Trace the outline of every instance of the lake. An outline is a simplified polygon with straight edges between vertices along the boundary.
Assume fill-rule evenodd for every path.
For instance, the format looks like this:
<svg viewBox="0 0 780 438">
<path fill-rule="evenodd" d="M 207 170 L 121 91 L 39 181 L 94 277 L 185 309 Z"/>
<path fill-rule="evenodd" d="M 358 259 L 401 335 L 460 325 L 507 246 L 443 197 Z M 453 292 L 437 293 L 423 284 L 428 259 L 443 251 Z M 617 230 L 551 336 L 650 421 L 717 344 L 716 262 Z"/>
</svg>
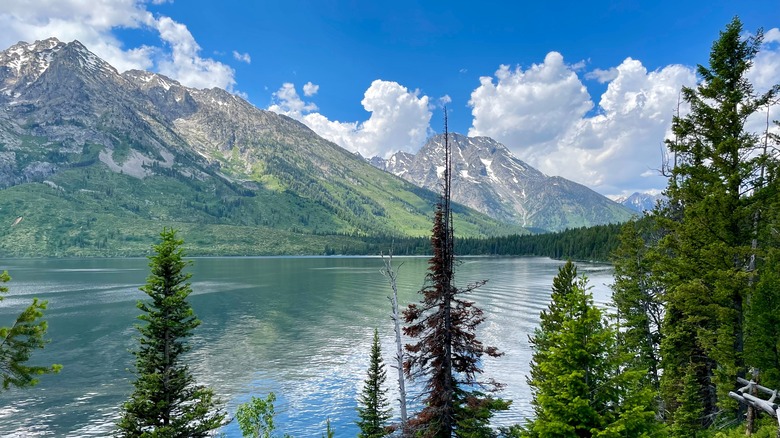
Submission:
<svg viewBox="0 0 780 438">
<path fill-rule="evenodd" d="M 252 396 L 263 397 L 275 391 L 278 430 L 299 437 L 321 436 L 328 418 L 338 437 L 357 436 L 356 398 L 364 383 L 374 326 L 378 328 L 388 377 L 387 384 L 396 416 L 396 371 L 390 367 L 395 345 L 388 296 L 392 293 L 386 278 L 381 275 L 382 261 L 379 257 L 256 257 L 248 258 L 194 258 L 191 268 L 193 293 L 189 300 L 202 323 L 190 340 L 193 347 L 186 359 L 198 382 L 212 387 L 221 397 L 230 415 Z M 137 301 L 146 297 L 139 289 L 149 272 L 146 258 L 119 259 L 0 259 L 0 271 L 8 270 L 12 278 L 6 299 L 0 305 L 0 325 L 7 326 L 34 296 L 48 301 L 49 345 L 34 354 L 32 364 L 61 363 L 64 367 L 60 374 L 43 376 L 38 386 L 22 390 L 13 389 L 0 395 L 0 436 L 110 436 L 120 406 L 132 391 L 133 356 L 128 352 L 136 346 Z M 506 425 L 521 422 L 532 413 L 527 378 L 531 353 L 527 338 L 538 324 L 539 312 L 548 305 L 552 280 L 562 262 L 545 258 L 473 258 L 462 258 L 454 279 L 459 286 L 486 278 L 489 282 L 469 295 L 485 312 L 486 322 L 480 327 L 479 338 L 487 345 L 497 346 L 506 355 L 484 361 L 485 374 L 507 385 L 500 396 L 513 400 L 511 410 L 498 416 L 492 423 Z M 427 267 L 427 257 L 395 257 L 394 264 L 400 266 L 398 283 L 400 304 L 418 302 Z M 609 300 L 612 271 L 609 265 L 579 264 L 579 272 L 588 275 L 596 302 L 605 305 Z M 228 438 L 241 436 L 235 421 L 223 429 Z M 413 396 L 420 383 L 407 390 Z"/>
</svg>

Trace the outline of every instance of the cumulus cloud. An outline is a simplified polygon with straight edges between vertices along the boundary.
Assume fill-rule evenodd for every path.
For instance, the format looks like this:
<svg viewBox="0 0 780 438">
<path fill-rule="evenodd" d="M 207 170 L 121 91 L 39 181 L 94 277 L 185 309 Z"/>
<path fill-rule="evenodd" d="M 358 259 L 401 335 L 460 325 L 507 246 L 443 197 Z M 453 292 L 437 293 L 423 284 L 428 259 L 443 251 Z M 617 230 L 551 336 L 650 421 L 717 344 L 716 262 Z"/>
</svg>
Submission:
<svg viewBox="0 0 780 438">
<path fill-rule="evenodd" d="M 638 60 L 627 58 L 616 68 L 617 76 L 609 84 L 599 103 L 599 114 L 580 120 L 561 135 L 544 156 L 538 157 L 545 171 L 567 175 L 604 193 L 614 193 L 640 191 L 666 186 L 666 180 L 660 174 L 665 148 L 663 141 L 670 133 L 671 121 L 676 109 L 680 90 L 683 85 L 692 86 L 695 82 L 695 74 L 691 68 L 678 65 L 671 65 L 650 73 Z"/>
<path fill-rule="evenodd" d="M 234 50 L 232 53 L 234 58 L 238 61 L 248 63 L 246 64 L 251 64 L 251 58 L 249 54 L 247 53 L 238 53 L 240 52 Z"/>
<path fill-rule="evenodd" d="M 307 82 L 303 87 L 304 95 L 308 97 L 315 95 L 318 91 L 319 89 L 319 85 L 314 84 L 311 82 Z"/>
<path fill-rule="evenodd" d="M 618 73 L 616 68 L 612 68 L 605 70 L 597 68 L 592 71 L 585 74 L 585 79 L 595 80 L 601 83 L 605 83 L 611 81 L 617 77 Z"/>
<path fill-rule="evenodd" d="M 121 71 L 135 68 L 158 71 L 192 87 L 220 87 L 232 91 L 235 84 L 233 68 L 214 60 L 200 57 L 200 48 L 186 26 L 165 16 L 156 16 L 146 9 L 146 2 L 135 0 L 93 1 L 75 0 L 62 0 L 55 2 L 47 0 L 5 0 L 0 15 L 0 28 L 5 29 L 0 35 L 0 47 L 7 47 L 21 41 L 29 42 L 54 37 L 67 42 L 77 39 L 99 56 Z M 138 29 L 158 33 L 162 43 L 158 46 L 143 45 L 139 47 L 127 48 L 112 32 L 118 28 Z M 164 1 L 154 0 L 155 5 Z"/>
<path fill-rule="evenodd" d="M 780 83 L 780 74 L 778 74 L 780 66 L 780 29 L 774 28 L 767 31 L 764 35 L 764 42 L 760 51 L 755 58 L 752 66 L 748 73 L 748 78 L 754 86 L 756 91 L 760 93 L 766 92 L 770 87 Z"/>
<path fill-rule="evenodd" d="M 668 66 L 658 71 L 648 72 L 641 62 L 627 57 L 619 67 L 597 73 L 596 78 L 609 80 L 607 90 L 600 98 L 597 115 L 585 117 L 594 105 L 573 67 L 565 64 L 560 53 L 550 52 L 544 62 L 523 70 L 501 66 L 494 77 L 481 78 L 479 87 L 472 92 L 470 103 L 474 119 L 469 135 L 489 135 L 503 143 L 519 157 L 548 174 L 560 175 L 584 184 L 606 194 L 663 187 L 665 183 L 655 170 L 660 169 L 664 137 L 668 134 L 681 86 L 696 83 L 693 69 L 677 65 Z"/>
<path fill-rule="evenodd" d="M 751 69 L 748 71 L 747 76 L 757 93 L 765 93 L 772 87 L 780 83 L 780 42 L 780 29 L 774 28 L 767 31 L 764 35 L 764 43 L 754 60 Z M 746 129 L 752 132 L 761 133 L 765 132 L 767 125 L 767 111 L 769 111 L 769 121 L 780 119 L 780 105 L 775 104 L 769 108 L 763 108 L 759 113 L 752 116 L 747 120 L 745 125 Z M 770 123 L 770 131 L 780 135 L 780 127 Z"/>
<path fill-rule="evenodd" d="M 472 108 L 473 122 L 469 132 L 471 136 L 489 136 L 515 147 L 517 152 L 522 148 L 553 141 L 567 128 L 582 118 L 593 106 L 586 88 L 580 81 L 576 73 L 564 63 L 562 55 L 556 52 L 549 52 L 542 64 L 535 64 L 525 70 L 518 67 L 514 69 L 502 64 L 495 74 L 495 78 L 487 76 L 480 78 L 480 86 L 472 92 L 469 104 Z"/>
<path fill-rule="evenodd" d="M 370 113 L 368 120 L 351 122 L 334 121 L 317 112 L 315 103 L 303 101 L 291 83 L 284 84 L 274 95 L 275 102 L 268 109 L 294 118 L 302 122 L 323 137 L 353 152 L 357 152 L 366 157 L 378 156 L 387 157 L 398 151 L 416 152 L 429 135 L 431 113 L 428 96 L 420 96 L 419 90 L 410 90 L 396 82 L 379 80 L 375 80 L 366 91 L 361 103 L 365 110 Z"/>
<path fill-rule="evenodd" d="M 318 109 L 314 103 L 310 102 L 304 102 L 298 94 L 293 83 L 284 83 L 280 89 L 272 94 L 275 103 L 269 106 L 268 110 L 291 117 L 297 120 L 302 120 L 304 115 Z"/>
</svg>

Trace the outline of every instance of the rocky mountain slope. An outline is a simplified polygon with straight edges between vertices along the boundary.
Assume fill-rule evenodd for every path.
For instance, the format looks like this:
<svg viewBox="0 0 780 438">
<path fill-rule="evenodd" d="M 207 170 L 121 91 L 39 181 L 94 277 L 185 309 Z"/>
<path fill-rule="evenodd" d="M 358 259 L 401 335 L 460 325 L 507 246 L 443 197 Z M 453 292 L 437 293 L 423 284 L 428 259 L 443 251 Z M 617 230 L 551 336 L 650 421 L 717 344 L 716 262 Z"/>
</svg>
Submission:
<svg viewBox="0 0 780 438">
<path fill-rule="evenodd" d="M 163 226 L 174 226 L 195 234 L 192 243 L 207 253 L 319 253 L 332 241 L 321 236 L 428 235 L 435 194 L 381 171 L 289 118 L 259 109 L 222 89 L 199 90 L 188 88 L 169 78 L 148 72 L 130 71 L 121 74 L 78 42 L 64 43 L 53 39 L 17 44 L 0 53 L 0 198 L 0 255 L 68 255 L 130 253 L 147 246 Z M 459 231 L 465 235 L 503 234 L 522 231 L 519 227 L 509 227 L 469 209 L 458 206 Z"/>
<path fill-rule="evenodd" d="M 654 209 L 658 201 L 666 199 L 662 194 L 655 194 L 635 192 L 629 196 L 616 199 L 615 201 L 623 205 L 640 214 L 645 214 L 645 212 L 650 211 Z"/>
<path fill-rule="evenodd" d="M 560 177 L 549 177 L 513 156 L 505 146 L 488 137 L 468 137 L 457 134 L 450 134 L 449 139 L 453 152 L 453 199 L 499 220 L 541 230 L 554 231 L 570 228 L 627 221 L 632 215 L 632 211 L 581 185 Z M 430 139 L 416 155 L 400 152 L 386 160 L 375 158 L 371 159 L 371 164 L 430 190 L 437 190 L 443 165 L 443 134 Z"/>
</svg>

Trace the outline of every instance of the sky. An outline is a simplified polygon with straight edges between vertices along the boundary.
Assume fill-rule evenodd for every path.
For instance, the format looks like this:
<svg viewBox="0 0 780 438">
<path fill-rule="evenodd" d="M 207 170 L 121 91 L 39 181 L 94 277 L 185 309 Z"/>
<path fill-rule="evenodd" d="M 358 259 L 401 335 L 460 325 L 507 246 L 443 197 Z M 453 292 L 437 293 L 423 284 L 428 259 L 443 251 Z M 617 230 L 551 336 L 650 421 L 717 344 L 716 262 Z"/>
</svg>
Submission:
<svg viewBox="0 0 780 438">
<path fill-rule="evenodd" d="M 416 153 L 430 135 L 443 132 L 443 107 L 447 108 L 450 132 L 491 137 L 505 145 L 514 155 L 547 174 L 563 176 L 609 196 L 662 190 L 667 182 L 659 175 L 672 117 L 679 107 L 684 114 L 686 105 L 677 106 L 680 87 L 696 85 L 695 65 L 707 63 L 712 43 L 735 15 L 742 20 L 746 37 L 763 28 L 765 42 L 748 76 L 759 92 L 780 81 L 780 0 L 634 1 L 484 1 L 395 0 L 391 2 L 319 0 L 250 1 L 235 0 L 1 0 L 0 9 L 0 51 L 20 41 L 31 42 L 53 36 L 67 43 L 76 39 L 121 71 L 139 69 L 159 72 L 193 88 L 221 87 L 246 99 L 256 106 L 296 118 L 324 137 L 365 157 L 388 157 L 398 151 Z M 760 133 L 765 126 L 766 113 L 748 121 L 747 127 Z M 771 108 L 771 118 L 780 119 L 780 107 Z"/>
</svg>

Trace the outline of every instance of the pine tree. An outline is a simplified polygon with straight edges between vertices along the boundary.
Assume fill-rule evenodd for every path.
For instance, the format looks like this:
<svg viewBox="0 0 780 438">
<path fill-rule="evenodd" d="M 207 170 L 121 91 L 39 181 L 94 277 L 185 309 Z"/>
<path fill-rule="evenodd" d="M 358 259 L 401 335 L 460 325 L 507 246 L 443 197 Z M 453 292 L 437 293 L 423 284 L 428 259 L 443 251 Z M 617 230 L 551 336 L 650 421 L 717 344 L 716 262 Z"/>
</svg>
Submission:
<svg viewBox="0 0 780 438">
<path fill-rule="evenodd" d="M 149 257 L 151 273 L 142 289 L 152 300 L 137 305 L 143 313 L 137 318 L 145 323 L 137 327 L 140 334 L 139 347 L 135 352 L 137 378 L 134 384 L 135 390 L 128 401 L 124 403 L 118 426 L 120 437 L 204 437 L 224 423 L 225 415 L 211 389 L 196 384 L 192 374 L 181 356 L 192 348 L 184 341 L 200 323 L 186 299 L 192 291 L 188 281 L 192 274 L 184 273 L 185 266 L 191 264 L 184 260 L 183 241 L 177 238 L 175 230 L 165 230 L 161 234 L 161 242 L 153 247 L 156 254 Z"/>
<path fill-rule="evenodd" d="M 19 388 L 33 386 L 38 383 L 38 376 L 49 373 L 58 373 L 62 365 L 40 366 L 27 364 L 34 350 L 41 349 L 49 342 L 45 338 L 48 326 L 46 321 L 42 319 L 47 302 L 40 302 L 36 297 L 32 303 L 17 316 L 13 324 L 9 327 L 0 327 L 0 377 L 2 377 L 2 391 L 8 390 L 12 385 Z M 0 273 L 0 302 L 4 299 L 3 294 L 8 293 L 8 288 L 2 285 L 11 279 L 6 271 Z"/>
<path fill-rule="evenodd" d="M 772 233 L 776 235 L 767 238 L 767 246 L 764 250 L 758 267 L 761 273 L 760 277 L 756 281 L 755 289 L 745 309 L 745 361 L 748 366 L 757 368 L 760 372 L 761 384 L 771 388 L 780 388 L 780 235 Z M 775 230 L 780 230 L 780 210 L 780 195 L 777 204 L 772 210 L 772 216 L 766 218 Z"/>
<path fill-rule="evenodd" d="M 662 225 L 670 231 L 661 243 L 659 253 L 665 256 L 657 268 L 666 290 L 665 334 L 661 345 L 663 373 L 661 386 L 667 409 L 673 412 L 681 405 L 677 401 L 689 370 L 696 373 L 702 412 L 701 426 L 712 424 L 718 412 L 727 411 L 735 404 L 726 394 L 733 388 L 736 375 L 744 375 L 745 308 L 759 272 L 751 271 L 751 258 L 756 251 L 751 245 L 759 212 L 767 207 L 758 175 L 772 158 L 760 152 L 758 137 L 744 129 L 745 120 L 773 100 L 778 91 L 778 86 L 757 97 L 745 76 L 761 46 L 762 32 L 743 40 L 741 22 L 735 17 L 713 44 L 708 66 L 699 66 L 697 72 L 702 80 L 696 88 L 683 87 L 682 96 L 691 108 L 686 116 L 675 116 L 673 121 L 674 140 L 666 142 L 677 164 L 672 168 L 667 193 L 671 204 Z"/>
<path fill-rule="evenodd" d="M 405 347 L 409 353 L 403 367 L 410 378 L 426 378 L 424 407 L 409 423 L 409 427 L 424 437 L 478 436 L 489 431 L 487 424 L 494 411 L 508 409 L 509 403 L 489 396 L 473 388 L 480 387 L 492 391 L 501 387 L 496 382 L 479 382 L 477 376 L 482 373 L 480 362 L 483 355 L 497 357 L 501 355 L 496 348 L 483 345 L 476 337 L 476 329 L 484 320 L 483 312 L 470 301 L 460 297 L 482 285 L 484 281 L 459 289 L 454 284 L 454 241 L 451 210 L 451 159 L 446 126 L 446 110 L 444 145 L 445 154 L 444 189 L 436 209 L 431 239 L 433 255 L 429 262 L 427 285 L 420 292 L 423 296 L 421 304 L 412 304 L 403 312 L 405 321 L 409 325 L 404 328 L 404 334 L 417 341 Z"/>
<path fill-rule="evenodd" d="M 675 410 L 671 430 L 673 436 L 681 438 L 693 438 L 704 435 L 701 426 L 701 419 L 703 412 L 703 407 L 700 399 L 701 393 L 697 379 L 698 374 L 694 368 L 695 364 L 691 361 L 685 371 L 684 377 L 681 383 L 681 390 L 676 399 L 679 408 Z"/>
<path fill-rule="evenodd" d="M 640 384 L 644 371 L 626 370 L 621 367 L 627 358 L 616 349 L 617 330 L 611 326 L 593 302 L 588 289 L 586 277 L 577 277 L 576 267 L 568 261 L 554 280 L 550 306 L 540 314 L 540 325 L 530 338 L 533 354 L 529 384 L 532 388 L 535 417 L 526 426 L 524 435 L 536 437 L 585 437 L 660 436 L 662 431 L 652 408 L 652 391 Z"/>
<path fill-rule="evenodd" d="M 359 419 L 357 423 L 361 431 L 357 436 L 361 438 L 379 438 L 389 434 L 385 429 L 385 424 L 391 417 L 391 412 L 386 394 L 387 389 L 383 388 L 386 380 L 386 373 L 381 354 L 381 349 L 377 330 L 375 328 L 369 361 L 369 366 L 363 390 L 358 399 L 359 403 L 358 412 Z"/>
<path fill-rule="evenodd" d="M 615 308 L 617 321 L 621 329 L 619 336 L 619 347 L 630 359 L 626 366 L 632 369 L 647 371 L 647 383 L 656 393 L 660 387 L 660 348 L 662 328 L 664 289 L 653 271 L 655 254 L 653 250 L 659 238 L 655 220 L 651 215 L 639 221 L 630 221 L 623 225 L 620 237 L 620 243 L 613 256 L 613 264 L 615 269 L 612 299 Z"/>
</svg>

